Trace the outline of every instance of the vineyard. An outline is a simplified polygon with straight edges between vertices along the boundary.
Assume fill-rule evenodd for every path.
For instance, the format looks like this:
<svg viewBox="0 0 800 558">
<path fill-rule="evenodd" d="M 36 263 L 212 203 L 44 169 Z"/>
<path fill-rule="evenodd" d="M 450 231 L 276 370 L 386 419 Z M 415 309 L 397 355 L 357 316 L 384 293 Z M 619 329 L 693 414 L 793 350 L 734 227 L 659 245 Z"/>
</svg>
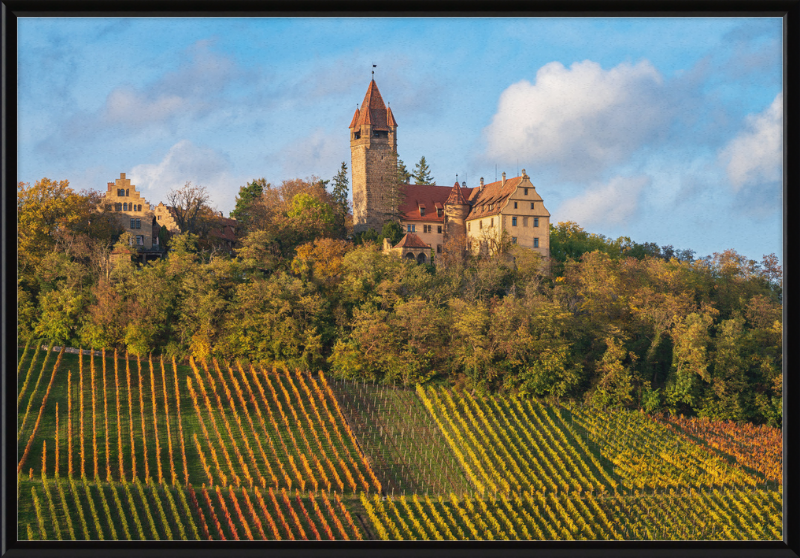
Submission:
<svg viewBox="0 0 800 558">
<path fill-rule="evenodd" d="M 502 395 L 481 397 L 434 387 L 401 389 L 255 365 L 190 359 L 187 364 L 102 350 L 76 354 L 40 349 L 44 341 L 34 341 L 18 353 L 18 538 L 27 539 L 96 540 L 185 540 L 534 539 L 538 540 L 679 539 L 775 540 L 781 537 L 780 430 L 673 417 L 656 419 L 638 412 L 563 405 Z"/>
</svg>

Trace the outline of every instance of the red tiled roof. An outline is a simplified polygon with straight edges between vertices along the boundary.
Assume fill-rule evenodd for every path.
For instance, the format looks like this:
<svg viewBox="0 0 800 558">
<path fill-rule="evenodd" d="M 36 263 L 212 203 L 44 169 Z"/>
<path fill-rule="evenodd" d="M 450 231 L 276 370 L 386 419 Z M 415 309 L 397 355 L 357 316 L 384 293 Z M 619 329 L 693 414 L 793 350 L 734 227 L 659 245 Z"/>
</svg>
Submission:
<svg viewBox="0 0 800 558">
<path fill-rule="evenodd" d="M 391 112 L 386 106 L 373 79 L 370 84 L 360 109 L 356 111 L 356 115 L 351 123 L 350 128 L 359 127 L 364 124 L 371 124 L 374 130 L 389 130 L 391 126 L 397 125 Z"/>
<path fill-rule="evenodd" d="M 503 204 L 508 197 L 523 180 L 521 176 L 512 178 L 506 180 L 505 185 L 501 181 L 485 184 L 482 191 L 478 188 L 473 188 L 467 197 L 471 203 L 472 207 L 467 219 L 480 217 L 491 216 L 500 213 Z M 488 210 L 488 205 L 492 205 L 492 209 Z M 485 206 L 486 211 L 482 211 Z"/>
<path fill-rule="evenodd" d="M 356 108 L 353 118 L 350 123 L 349 128 L 354 128 L 359 118 L 359 110 L 360 109 Z"/>
<path fill-rule="evenodd" d="M 402 215 L 403 220 L 416 221 L 444 222 L 444 212 L 440 217 L 436 209 L 443 208 L 453 188 L 446 186 L 415 184 L 405 184 L 401 185 L 403 200 L 400 204 L 399 210 Z M 464 188 L 459 188 L 463 196 L 467 197 L 476 189 Z M 425 216 L 420 214 L 420 205 L 426 208 Z"/>
<path fill-rule="evenodd" d="M 394 248 L 430 248 L 430 246 L 422 241 L 416 234 L 412 233 L 407 233 L 401 240 Z"/>
<path fill-rule="evenodd" d="M 450 193 L 445 203 L 450 204 L 468 204 L 463 195 L 462 189 L 457 180 L 454 185 L 450 191 Z"/>
<path fill-rule="evenodd" d="M 209 231 L 211 236 L 233 242 L 237 242 L 236 231 L 236 226 L 238 225 L 238 221 L 234 219 L 222 217 L 217 217 L 216 220 L 215 226 Z"/>
</svg>

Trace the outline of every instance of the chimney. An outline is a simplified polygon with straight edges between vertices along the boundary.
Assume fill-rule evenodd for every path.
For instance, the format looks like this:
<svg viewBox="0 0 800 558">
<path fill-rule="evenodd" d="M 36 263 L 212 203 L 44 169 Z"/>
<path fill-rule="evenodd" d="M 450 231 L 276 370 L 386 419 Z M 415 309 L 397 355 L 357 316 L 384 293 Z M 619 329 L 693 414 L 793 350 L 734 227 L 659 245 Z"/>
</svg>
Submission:
<svg viewBox="0 0 800 558">
<path fill-rule="evenodd" d="M 504 186 L 506 182 L 506 174 L 504 171 L 501 176 L 502 176 L 502 178 L 501 185 Z"/>
<path fill-rule="evenodd" d="M 126 174 L 125 173 L 121 173 L 120 176 L 121 179 L 125 179 L 126 178 Z"/>
<path fill-rule="evenodd" d="M 480 179 L 480 184 L 479 191 L 482 191 L 484 186 L 484 179 L 482 176 Z"/>
<path fill-rule="evenodd" d="M 466 183 L 464 180 L 462 183 L 462 187 L 466 187 Z"/>
<path fill-rule="evenodd" d="M 110 192 L 112 191 L 112 187 L 116 184 L 113 182 L 109 182 L 107 183 L 108 187 L 108 191 Z"/>
</svg>

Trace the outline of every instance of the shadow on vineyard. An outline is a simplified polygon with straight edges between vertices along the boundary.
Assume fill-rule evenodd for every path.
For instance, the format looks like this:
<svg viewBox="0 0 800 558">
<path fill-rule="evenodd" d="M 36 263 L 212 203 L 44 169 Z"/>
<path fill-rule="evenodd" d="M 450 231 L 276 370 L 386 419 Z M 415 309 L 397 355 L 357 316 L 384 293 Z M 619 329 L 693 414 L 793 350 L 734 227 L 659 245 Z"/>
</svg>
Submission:
<svg viewBox="0 0 800 558">
<path fill-rule="evenodd" d="M 331 384 L 341 402 L 342 409 L 364 450 L 371 459 L 371 464 L 387 495 L 419 493 L 446 494 L 451 492 L 462 495 L 472 490 L 459 465 L 449 448 L 441 432 L 413 390 L 389 387 L 372 383 L 343 381 L 339 380 Z"/>
<path fill-rule="evenodd" d="M 189 359 L 188 366 L 159 358 L 132 358 L 110 351 L 82 354 L 38 349 L 41 342 L 18 352 L 18 537 L 25 539 L 102 540 L 203 540 L 510 539 L 559 540 L 774 540 L 782 536 L 780 429 L 673 417 L 657 419 L 636 411 L 561 404 L 507 395 L 480 396 L 431 386 L 402 389 L 248 364 Z"/>
</svg>

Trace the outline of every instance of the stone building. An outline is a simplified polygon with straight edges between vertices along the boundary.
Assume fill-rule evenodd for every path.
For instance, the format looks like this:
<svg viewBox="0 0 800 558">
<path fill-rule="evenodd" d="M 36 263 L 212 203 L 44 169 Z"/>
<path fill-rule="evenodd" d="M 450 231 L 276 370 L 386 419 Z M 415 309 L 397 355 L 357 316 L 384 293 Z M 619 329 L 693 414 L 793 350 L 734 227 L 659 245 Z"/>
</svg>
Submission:
<svg viewBox="0 0 800 558">
<path fill-rule="evenodd" d="M 468 188 L 465 183 L 444 186 L 421 184 L 400 184 L 397 179 L 397 124 L 391 111 L 384 103 L 376 84 L 372 79 L 360 109 L 356 110 L 350 125 L 354 227 L 355 233 L 371 228 L 379 231 L 386 221 L 398 219 L 407 235 L 416 240 L 408 240 L 409 245 L 421 243 L 429 247 L 432 254 L 441 254 L 446 246 L 459 246 L 474 253 L 495 251 L 504 240 L 536 251 L 545 259 L 549 258 L 549 213 L 525 170 L 517 177 L 507 179 L 504 172 L 501 180 L 486 184 L 481 177 L 479 187 Z M 405 241 L 405 237 L 396 247 L 385 247 L 386 251 L 409 254 L 398 249 Z"/>
<path fill-rule="evenodd" d="M 132 235 L 135 247 L 141 252 L 158 249 L 158 234 L 159 228 L 153 208 L 142 196 L 123 172 L 113 183 L 108 181 L 107 190 L 103 195 L 106 211 L 110 211 L 121 228 Z"/>
<path fill-rule="evenodd" d="M 379 229 L 385 221 L 395 217 L 398 204 L 396 184 L 397 170 L 397 141 L 396 134 L 397 126 L 390 108 L 386 107 L 374 80 L 372 80 L 360 108 L 357 108 L 350 124 L 351 163 L 353 196 L 353 223 L 355 232 L 360 232 L 370 228 Z"/>
<path fill-rule="evenodd" d="M 388 239 L 384 239 L 383 250 L 386 253 L 394 253 L 400 257 L 415 261 L 418 263 L 430 263 L 431 259 L 431 249 L 430 244 L 426 243 L 413 233 L 408 233 L 394 246 L 391 245 Z"/>
</svg>

